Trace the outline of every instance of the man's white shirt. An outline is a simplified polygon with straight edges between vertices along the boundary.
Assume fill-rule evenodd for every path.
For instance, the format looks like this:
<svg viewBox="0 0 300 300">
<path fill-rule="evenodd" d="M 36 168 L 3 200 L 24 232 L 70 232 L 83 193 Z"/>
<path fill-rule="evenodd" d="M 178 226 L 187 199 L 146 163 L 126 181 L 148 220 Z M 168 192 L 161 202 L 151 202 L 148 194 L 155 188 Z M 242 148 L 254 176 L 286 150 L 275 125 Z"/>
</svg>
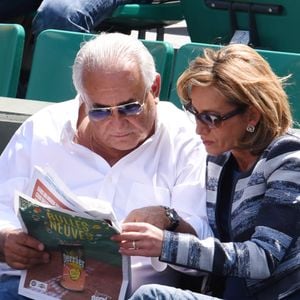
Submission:
<svg viewBox="0 0 300 300">
<path fill-rule="evenodd" d="M 31 177 L 35 166 L 43 168 L 50 166 L 71 191 L 79 197 L 86 197 L 95 201 L 101 199 L 109 202 L 113 207 L 117 217 L 120 222 L 134 209 L 146 206 L 163 205 L 175 208 L 182 217 L 193 226 L 201 239 L 212 234 L 207 223 L 206 210 L 205 173 L 206 153 L 200 137 L 196 135 L 194 126 L 182 111 L 169 102 L 162 101 L 157 104 L 157 117 L 155 133 L 136 149 L 111 166 L 101 157 L 87 148 L 73 142 L 78 114 L 79 101 L 74 99 L 49 106 L 27 119 L 17 131 L 3 152 L 0 158 L 0 229 L 9 228 L 20 228 L 19 222 L 15 214 L 13 205 L 14 193 L 15 189 L 24 192 Z M 141 284 L 150 283 L 172 283 L 175 278 L 166 271 L 159 273 L 154 270 L 149 258 L 132 257 L 132 274 L 133 290 Z M 0 267 L 2 273 L 10 274 L 15 273 L 4 265 Z"/>
</svg>

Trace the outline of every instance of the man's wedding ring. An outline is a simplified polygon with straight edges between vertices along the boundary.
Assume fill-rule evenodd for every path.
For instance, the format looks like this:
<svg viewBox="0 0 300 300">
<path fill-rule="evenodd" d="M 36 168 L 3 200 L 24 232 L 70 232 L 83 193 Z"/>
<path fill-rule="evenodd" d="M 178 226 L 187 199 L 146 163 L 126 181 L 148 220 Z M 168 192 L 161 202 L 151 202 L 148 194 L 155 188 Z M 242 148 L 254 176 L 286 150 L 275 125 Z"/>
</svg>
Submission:
<svg viewBox="0 0 300 300">
<path fill-rule="evenodd" d="M 137 250 L 136 245 L 136 243 L 134 239 L 132 242 L 132 248 L 135 250 Z"/>
</svg>

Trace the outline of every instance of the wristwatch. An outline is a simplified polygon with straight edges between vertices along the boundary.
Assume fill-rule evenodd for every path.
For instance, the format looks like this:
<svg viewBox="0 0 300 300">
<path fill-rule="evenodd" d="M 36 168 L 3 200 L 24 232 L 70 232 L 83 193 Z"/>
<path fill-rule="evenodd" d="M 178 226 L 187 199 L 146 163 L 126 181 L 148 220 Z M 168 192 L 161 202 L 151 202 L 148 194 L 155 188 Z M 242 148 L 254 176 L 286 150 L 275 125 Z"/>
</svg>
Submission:
<svg viewBox="0 0 300 300">
<path fill-rule="evenodd" d="M 175 209 L 165 206 L 161 206 L 165 209 L 165 213 L 167 217 L 169 220 L 170 224 L 166 229 L 166 230 L 171 231 L 175 231 L 178 226 L 180 221 L 180 217 L 179 216 L 175 210 Z"/>
</svg>

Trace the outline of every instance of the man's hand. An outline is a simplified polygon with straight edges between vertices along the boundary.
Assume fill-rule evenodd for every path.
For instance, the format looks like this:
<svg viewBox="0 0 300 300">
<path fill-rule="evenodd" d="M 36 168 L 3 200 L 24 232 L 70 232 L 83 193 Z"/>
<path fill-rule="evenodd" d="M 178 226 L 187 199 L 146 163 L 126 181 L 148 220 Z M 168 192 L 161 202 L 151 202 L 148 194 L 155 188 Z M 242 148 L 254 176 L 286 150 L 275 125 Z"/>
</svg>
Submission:
<svg viewBox="0 0 300 300">
<path fill-rule="evenodd" d="M 146 207 L 139 208 L 131 211 L 123 222 L 123 223 L 136 222 L 143 222 L 151 224 L 165 231 L 170 225 L 170 221 L 166 214 L 165 208 L 162 206 L 148 206 Z M 188 233 L 196 235 L 194 228 L 180 217 L 179 225 L 175 231 L 184 233 Z"/>
<path fill-rule="evenodd" d="M 36 264 L 47 263 L 49 262 L 50 257 L 48 253 L 44 251 L 44 245 L 40 242 L 34 238 L 23 232 L 19 230 L 6 230 L 1 232 L 1 251 L 5 261 L 9 266 L 15 269 L 28 269 Z"/>
<path fill-rule="evenodd" d="M 170 221 L 169 220 L 166 216 L 165 209 L 161 206 L 150 206 L 146 207 L 135 209 L 129 213 L 129 214 L 123 222 L 123 223 L 134 222 L 143 222 L 151 224 L 161 229 L 165 229 L 170 225 Z"/>
</svg>

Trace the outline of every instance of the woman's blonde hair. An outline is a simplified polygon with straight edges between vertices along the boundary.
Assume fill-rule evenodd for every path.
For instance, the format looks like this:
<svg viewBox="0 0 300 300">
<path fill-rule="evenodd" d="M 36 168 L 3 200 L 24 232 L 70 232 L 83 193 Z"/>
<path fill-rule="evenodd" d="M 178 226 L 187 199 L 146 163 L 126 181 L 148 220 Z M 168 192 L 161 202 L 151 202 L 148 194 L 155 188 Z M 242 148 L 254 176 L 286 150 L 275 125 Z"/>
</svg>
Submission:
<svg viewBox="0 0 300 300">
<path fill-rule="evenodd" d="M 276 137 L 285 133 L 292 124 L 292 118 L 287 96 L 283 87 L 289 76 L 280 78 L 274 73 L 265 59 L 249 46 L 240 44 L 232 44 L 215 51 L 211 49 L 205 49 L 203 55 L 193 60 L 177 81 L 177 90 L 182 102 L 185 104 L 191 102 L 190 93 L 193 86 L 213 86 L 219 90 L 228 100 L 232 104 L 238 107 L 254 107 L 261 113 L 261 118 L 254 133 L 246 133 L 239 145 L 241 149 L 250 149 L 252 153 L 259 153 Z"/>
</svg>

